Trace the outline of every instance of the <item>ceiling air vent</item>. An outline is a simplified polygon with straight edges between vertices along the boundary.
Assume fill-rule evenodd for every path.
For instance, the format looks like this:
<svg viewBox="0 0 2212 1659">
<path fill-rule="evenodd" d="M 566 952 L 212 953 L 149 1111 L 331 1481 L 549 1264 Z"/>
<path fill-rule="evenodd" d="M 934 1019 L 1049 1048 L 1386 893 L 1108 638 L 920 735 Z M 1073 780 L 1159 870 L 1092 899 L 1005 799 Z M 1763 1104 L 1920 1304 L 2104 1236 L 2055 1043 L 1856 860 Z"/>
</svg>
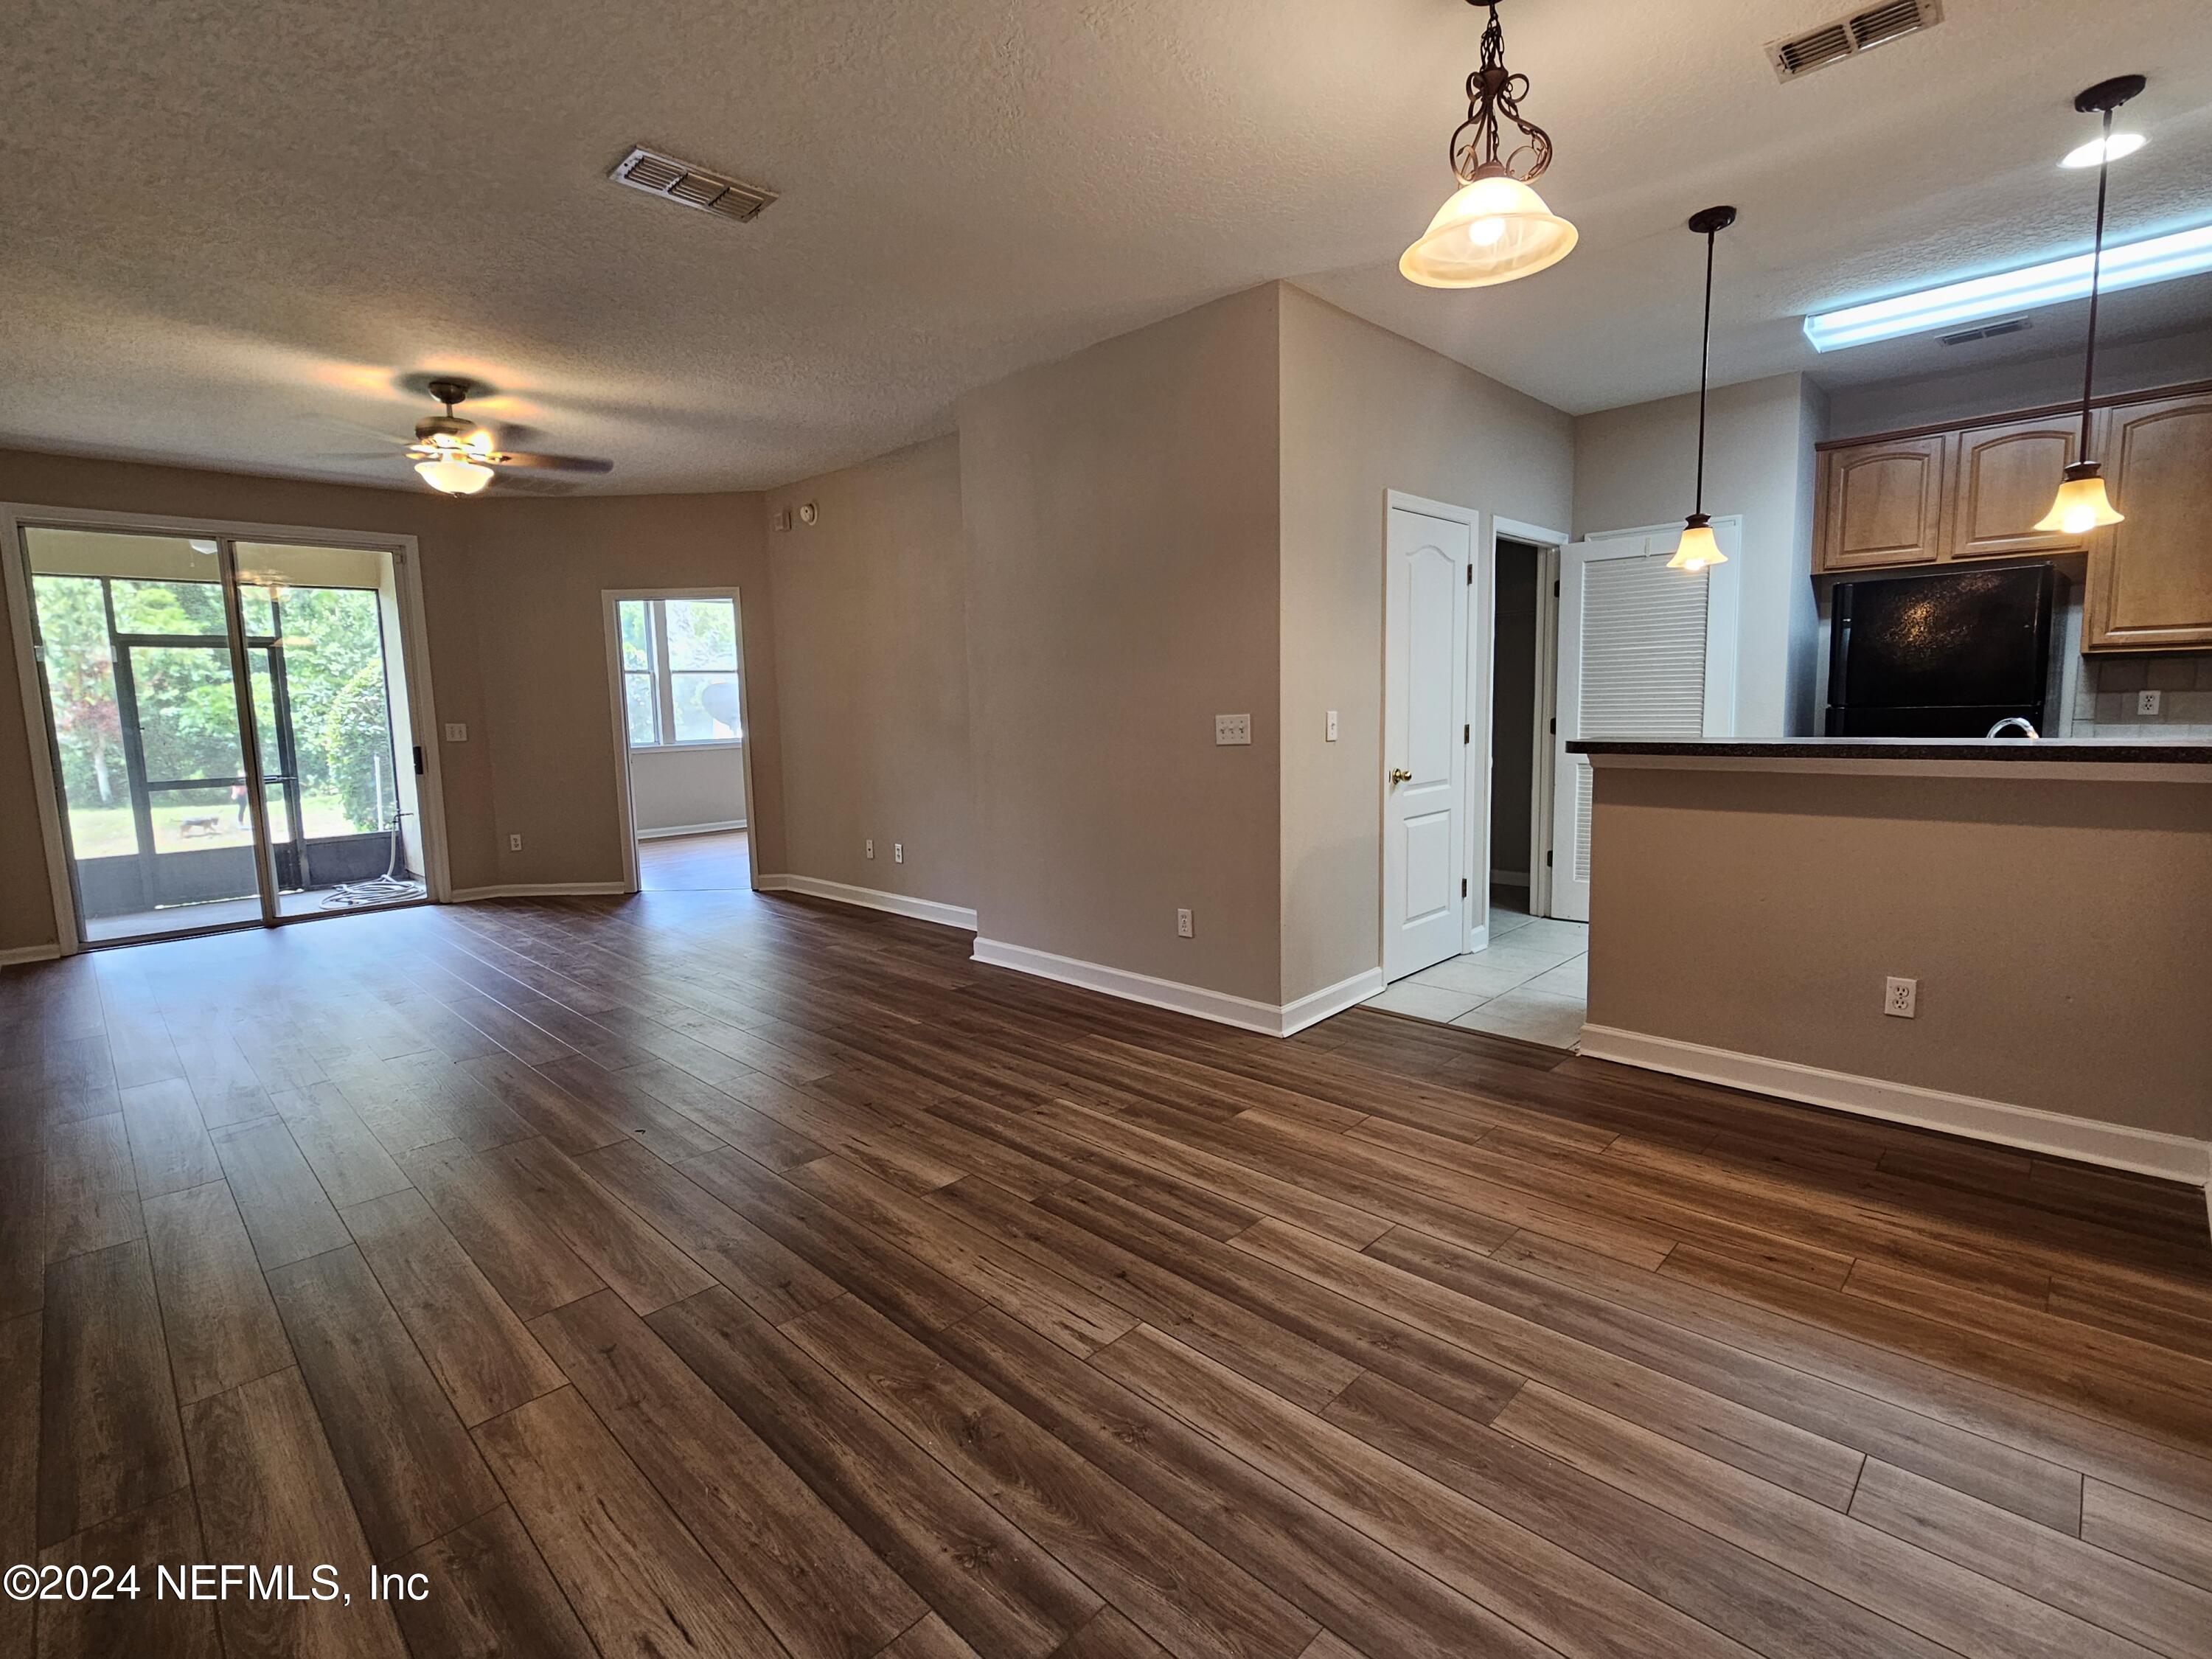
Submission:
<svg viewBox="0 0 2212 1659">
<path fill-rule="evenodd" d="M 2027 317 L 2016 317 L 1938 336 L 1939 343 L 1947 346 L 1960 345 L 2027 331 L 2033 325 Z"/>
<path fill-rule="evenodd" d="M 615 182 L 688 206 L 745 222 L 777 199 L 777 192 L 736 180 L 643 148 L 634 149 L 609 175 Z"/>
<path fill-rule="evenodd" d="M 1771 43 L 1765 49 L 1779 80 L 1788 81 L 1894 40 L 1933 26 L 1942 20 L 1942 0 L 1884 0 L 1786 40 Z"/>
</svg>

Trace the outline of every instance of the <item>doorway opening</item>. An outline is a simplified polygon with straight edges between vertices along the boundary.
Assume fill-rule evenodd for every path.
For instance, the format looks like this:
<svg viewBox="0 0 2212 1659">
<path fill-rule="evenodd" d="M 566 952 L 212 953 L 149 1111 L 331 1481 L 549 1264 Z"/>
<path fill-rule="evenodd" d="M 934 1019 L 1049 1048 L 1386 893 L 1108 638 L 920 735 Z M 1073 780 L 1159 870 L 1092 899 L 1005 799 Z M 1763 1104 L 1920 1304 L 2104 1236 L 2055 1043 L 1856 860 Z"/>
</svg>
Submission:
<svg viewBox="0 0 2212 1659">
<path fill-rule="evenodd" d="M 1464 939 L 1458 951 L 1393 982 L 1370 1004 L 1390 1012 L 1559 1048 L 1572 1048 L 1585 1018 L 1588 928 L 1551 915 L 1553 734 L 1558 629 L 1556 582 L 1565 536 L 1485 516 L 1488 558 L 1477 560 L 1467 624 L 1474 647 L 1468 653 L 1465 738 L 1482 763 L 1469 768 L 1467 860 L 1471 893 Z"/>
<path fill-rule="evenodd" d="M 605 594 L 629 891 L 749 890 L 754 884 L 748 824 L 752 794 L 744 707 L 742 619 L 737 589 L 610 592 Z"/>
<path fill-rule="evenodd" d="M 14 578 L 20 577 L 19 646 L 35 671 L 34 712 L 56 872 L 57 919 L 65 951 L 424 902 L 429 895 L 432 831 L 424 823 L 426 756 L 416 744 L 404 548 L 137 529 L 114 523 L 31 522 L 18 519 Z"/>
</svg>

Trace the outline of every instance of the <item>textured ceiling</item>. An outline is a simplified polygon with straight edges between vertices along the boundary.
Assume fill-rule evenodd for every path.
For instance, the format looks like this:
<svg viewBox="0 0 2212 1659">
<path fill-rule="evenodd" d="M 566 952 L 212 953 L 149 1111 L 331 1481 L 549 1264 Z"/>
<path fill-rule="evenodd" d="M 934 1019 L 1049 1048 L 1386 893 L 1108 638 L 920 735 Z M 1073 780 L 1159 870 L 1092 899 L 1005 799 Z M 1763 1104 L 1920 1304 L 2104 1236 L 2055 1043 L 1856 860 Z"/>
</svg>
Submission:
<svg viewBox="0 0 2212 1659">
<path fill-rule="evenodd" d="M 1797 332 L 1802 312 L 2081 246 L 2090 186 L 2052 163 L 2087 134 L 2068 100 L 2089 79 L 2141 69 L 2153 85 L 2129 117 L 2154 143 L 2114 171 L 2116 231 L 2129 234 L 2212 216 L 2212 37 L 2203 0 L 1949 0 L 1939 28 L 1780 87 L 1760 46 L 1834 15 L 1823 0 L 1504 0 L 1510 60 L 1534 80 L 1527 108 L 1559 144 L 1543 191 L 1583 233 L 1570 260 L 1532 281 L 1470 294 L 1419 290 L 1395 276 L 1395 258 L 1440 201 L 1480 18 L 1459 0 L 560 0 L 320 6 L 265 0 L 31 0 L 13 9 L 0 61 L 0 440 L 38 447 L 400 483 L 398 460 L 355 460 L 432 410 L 419 384 L 439 370 L 481 378 L 513 441 L 617 462 L 594 489 L 748 488 L 789 479 L 945 429 L 961 391 L 1221 294 L 1279 276 L 1572 411 L 1628 403 L 1694 386 L 1698 249 L 1680 221 L 1711 200 L 1738 203 L 1744 220 L 1723 241 L 1714 356 L 1724 381 L 1802 367 L 1860 380 L 1937 366 L 1918 342 L 1814 359 Z M 783 191 L 757 222 L 742 227 L 614 187 L 604 175 L 637 142 Z M 2115 329 L 2135 333 L 2212 314 L 2203 283 L 2109 301 Z M 2060 333 L 2040 327 L 2020 349 L 2048 352 Z"/>
</svg>

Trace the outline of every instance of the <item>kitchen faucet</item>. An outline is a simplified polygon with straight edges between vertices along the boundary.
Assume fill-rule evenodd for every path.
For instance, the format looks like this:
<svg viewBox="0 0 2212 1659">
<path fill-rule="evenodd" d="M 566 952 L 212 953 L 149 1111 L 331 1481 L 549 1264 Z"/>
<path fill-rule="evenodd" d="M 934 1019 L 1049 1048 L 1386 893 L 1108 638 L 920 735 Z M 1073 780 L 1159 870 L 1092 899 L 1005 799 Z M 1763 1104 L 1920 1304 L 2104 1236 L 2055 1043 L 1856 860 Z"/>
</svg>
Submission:
<svg viewBox="0 0 2212 1659">
<path fill-rule="evenodd" d="M 2017 727 L 2030 740 L 2037 740 L 2039 735 L 2032 723 L 2023 717 L 2014 716 L 2002 720 L 1994 724 L 1985 734 L 1985 738 L 1996 738 L 2009 727 Z"/>
</svg>

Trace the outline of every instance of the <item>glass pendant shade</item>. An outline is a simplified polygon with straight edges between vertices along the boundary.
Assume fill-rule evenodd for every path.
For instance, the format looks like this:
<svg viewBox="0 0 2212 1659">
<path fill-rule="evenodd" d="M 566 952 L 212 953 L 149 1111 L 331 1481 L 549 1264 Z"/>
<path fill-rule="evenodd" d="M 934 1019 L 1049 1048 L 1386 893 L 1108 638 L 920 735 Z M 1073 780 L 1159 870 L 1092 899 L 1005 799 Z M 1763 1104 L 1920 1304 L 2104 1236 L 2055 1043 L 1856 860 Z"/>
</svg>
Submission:
<svg viewBox="0 0 2212 1659">
<path fill-rule="evenodd" d="M 456 495 L 473 495 L 483 489 L 495 476 L 491 467 L 449 453 L 438 459 L 418 461 L 414 468 L 427 483 L 443 493 Z"/>
<path fill-rule="evenodd" d="M 2057 532 L 2071 535 L 2083 535 L 2093 530 L 2124 522 L 2124 515 L 2111 504 L 2099 463 L 2087 462 L 2068 467 L 2051 511 L 2032 527 L 2038 532 Z"/>
<path fill-rule="evenodd" d="M 1727 562 L 1726 556 L 1721 551 L 1705 515 L 1694 514 L 1687 522 L 1667 568 L 1696 573 L 1713 565 Z"/>
<path fill-rule="evenodd" d="M 1401 273 L 1415 283 L 1435 288 L 1474 288 L 1505 283 L 1540 271 L 1565 258 L 1577 243 L 1578 233 L 1571 223 L 1552 213 L 1538 192 L 1521 180 L 1501 173 L 1478 178 L 1457 190 L 1437 212 L 1425 233 L 1401 257 Z"/>
</svg>

